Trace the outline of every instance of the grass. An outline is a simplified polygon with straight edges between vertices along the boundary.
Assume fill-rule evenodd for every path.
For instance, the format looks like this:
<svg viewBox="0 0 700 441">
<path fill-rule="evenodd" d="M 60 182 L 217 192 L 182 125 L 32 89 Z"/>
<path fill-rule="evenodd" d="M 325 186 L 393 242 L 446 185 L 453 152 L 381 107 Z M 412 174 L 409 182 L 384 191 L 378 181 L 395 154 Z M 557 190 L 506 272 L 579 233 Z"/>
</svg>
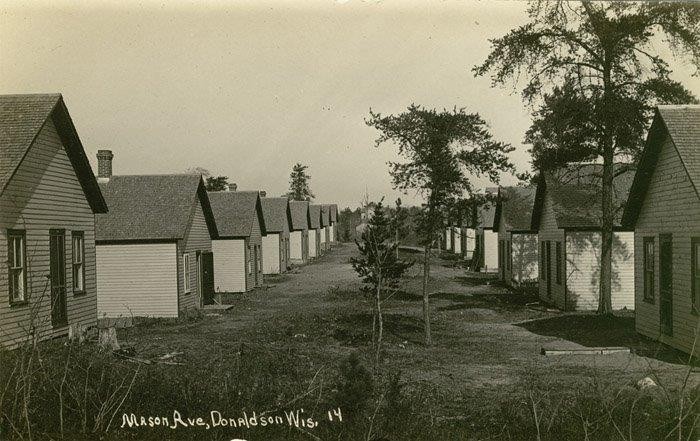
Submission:
<svg viewBox="0 0 700 441">
<path fill-rule="evenodd" d="M 233 300 L 234 309 L 212 316 L 195 314 L 176 320 L 149 320 L 119 331 L 120 340 L 134 345 L 133 359 L 116 357 L 91 343 L 81 346 L 50 342 L 28 352 L 0 353 L 0 438 L 30 439 L 61 439 L 59 410 L 63 409 L 64 439 L 143 439 L 210 440 L 232 439 L 426 439 L 480 439 L 547 440 L 588 439 L 663 439 L 668 433 L 678 439 L 677 415 L 688 415 L 681 423 L 681 439 L 688 439 L 699 416 L 689 399 L 699 396 L 696 376 L 686 381 L 685 367 L 634 356 L 576 357 L 553 358 L 539 356 L 540 345 L 564 338 L 598 344 L 604 338 L 634 343 L 627 317 L 600 323 L 587 316 L 567 316 L 526 307 L 533 297 L 501 287 L 492 276 L 465 273 L 462 269 L 435 264 L 430 285 L 435 346 L 423 347 L 419 268 L 407 277 L 403 289 L 385 302 L 385 345 L 381 370 L 371 373 L 371 310 L 348 263 L 349 245 L 323 257 L 323 262 L 305 266 L 272 288 L 245 293 Z M 242 429 L 217 427 L 210 429 L 119 428 L 99 414 L 107 406 L 120 422 L 123 412 L 150 415 L 172 415 L 174 409 L 188 416 L 208 415 L 212 409 L 227 415 L 279 415 L 297 408 L 320 423 L 312 429 L 285 425 Z M 633 386 L 638 379 L 651 375 L 661 386 L 640 392 Z M 341 407 L 344 422 L 328 421 L 328 412 Z M 171 364 L 163 364 L 161 358 L 168 353 Z"/>
</svg>

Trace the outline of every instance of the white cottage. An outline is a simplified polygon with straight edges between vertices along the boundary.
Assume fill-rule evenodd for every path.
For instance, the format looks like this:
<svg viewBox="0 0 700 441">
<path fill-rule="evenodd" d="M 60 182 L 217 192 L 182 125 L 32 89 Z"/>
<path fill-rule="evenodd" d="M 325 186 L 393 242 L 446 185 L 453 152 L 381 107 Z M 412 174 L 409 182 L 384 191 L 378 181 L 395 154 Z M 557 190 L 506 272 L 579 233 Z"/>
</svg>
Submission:
<svg viewBox="0 0 700 441">
<path fill-rule="evenodd" d="M 687 106 L 659 106 L 655 115 L 624 212 L 623 223 L 635 231 L 635 290 L 636 328 L 639 333 L 686 352 L 698 355 L 700 340 L 700 105 Z"/>
<path fill-rule="evenodd" d="M 539 176 L 532 219 L 532 229 L 538 231 L 539 253 L 540 299 L 564 310 L 596 310 L 598 306 L 601 245 L 601 186 L 602 164 L 579 164 L 553 172 L 545 173 Z M 619 165 L 614 183 L 614 200 L 616 211 L 613 250 L 612 301 L 613 309 L 634 309 L 634 232 L 621 227 L 622 208 L 626 200 L 634 172 L 627 165 Z"/>
<path fill-rule="evenodd" d="M 0 304 L 0 347 L 15 347 L 27 340 L 52 338 L 67 334 L 70 328 L 90 328 L 97 324 L 97 307 L 94 214 L 107 212 L 107 207 L 61 94 L 41 94 L 37 95 L 0 95 L 0 262 L 0 290 L 7 296 Z"/>
<path fill-rule="evenodd" d="M 184 310 L 213 303 L 214 287 L 212 240 L 218 233 L 205 187 L 201 175 L 112 175 L 112 152 L 102 149 L 98 154 L 98 179 L 100 187 L 110 209 L 108 213 L 96 215 L 98 318 L 114 319 L 134 317 L 176 317 Z"/>
<path fill-rule="evenodd" d="M 265 229 L 265 233 L 262 238 L 263 252 L 263 274 L 278 274 L 286 272 L 289 269 L 291 217 L 289 202 L 286 197 L 263 197 L 261 199 Z"/>
<path fill-rule="evenodd" d="M 290 209 L 292 222 L 290 234 L 290 259 L 292 263 L 303 264 L 307 262 L 309 258 L 309 201 L 289 201 L 289 205 Z"/>
</svg>

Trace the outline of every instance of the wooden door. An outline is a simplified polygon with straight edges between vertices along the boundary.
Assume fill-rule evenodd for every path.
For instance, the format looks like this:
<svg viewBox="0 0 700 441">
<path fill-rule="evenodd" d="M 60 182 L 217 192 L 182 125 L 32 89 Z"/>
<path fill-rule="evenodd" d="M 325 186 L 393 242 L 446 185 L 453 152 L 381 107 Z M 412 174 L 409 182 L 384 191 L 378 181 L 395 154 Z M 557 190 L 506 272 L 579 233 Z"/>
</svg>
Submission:
<svg viewBox="0 0 700 441">
<path fill-rule="evenodd" d="M 659 249 L 659 288 L 660 322 L 661 332 L 669 336 L 673 336 L 673 279 L 672 275 L 673 267 L 673 263 L 672 234 L 663 234 L 659 236 L 660 251 Z"/>
<path fill-rule="evenodd" d="M 50 272 L 49 277 L 50 281 L 51 303 L 51 318 L 53 327 L 58 327 L 67 325 L 67 309 L 65 263 L 65 231 L 51 229 L 50 233 Z"/>
<path fill-rule="evenodd" d="M 545 241 L 545 266 L 547 289 L 547 298 L 551 298 L 552 294 L 551 267 L 551 241 Z"/>
<path fill-rule="evenodd" d="M 201 267 L 200 275 L 201 274 L 200 290 L 203 305 L 214 304 L 214 280 L 213 253 L 205 251 L 201 253 L 200 263 Z"/>
</svg>

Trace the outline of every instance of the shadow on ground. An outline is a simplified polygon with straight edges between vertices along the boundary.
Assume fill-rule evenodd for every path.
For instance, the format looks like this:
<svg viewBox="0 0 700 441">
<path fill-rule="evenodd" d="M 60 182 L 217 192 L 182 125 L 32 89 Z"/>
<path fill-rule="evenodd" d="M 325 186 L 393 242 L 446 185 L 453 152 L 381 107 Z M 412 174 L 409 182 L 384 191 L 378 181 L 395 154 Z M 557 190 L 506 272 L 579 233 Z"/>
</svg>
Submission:
<svg viewBox="0 0 700 441">
<path fill-rule="evenodd" d="M 635 332 L 635 320 L 632 313 L 621 313 L 613 315 L 579 314 L 570 314 L 525 322 L 517 325 L 531 332 L 541 335 L 556 337 L 574 342 L 589 347 L 621 346 L 627 347 L 636 354 L 670 363 L 688 365 L 690 356 Z M 693 366 L 697 366 L 699 361 L 696 357 L 693 361 Z"/>
</svg>

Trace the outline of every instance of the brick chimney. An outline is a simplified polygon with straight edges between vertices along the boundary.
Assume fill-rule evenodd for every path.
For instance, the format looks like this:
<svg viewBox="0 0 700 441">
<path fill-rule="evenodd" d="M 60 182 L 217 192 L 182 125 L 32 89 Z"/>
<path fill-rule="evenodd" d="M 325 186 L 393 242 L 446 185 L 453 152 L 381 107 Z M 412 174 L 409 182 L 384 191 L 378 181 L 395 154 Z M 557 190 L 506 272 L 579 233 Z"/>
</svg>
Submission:
<svg viewBox="0 0 700 441">
<path fill-rule="evenodd" d="M 98 164 L 98 182 L 108 182 L 112 175 L 112 164 L 113 154 L 111 150 L 98 150 L 97 154 Z"/>
<path fill-rule="evenodd" d="M 266 191 L 262 190 L 259 192 L 260 196 L 261 197 L 266 197 Z"/>
</svg>

